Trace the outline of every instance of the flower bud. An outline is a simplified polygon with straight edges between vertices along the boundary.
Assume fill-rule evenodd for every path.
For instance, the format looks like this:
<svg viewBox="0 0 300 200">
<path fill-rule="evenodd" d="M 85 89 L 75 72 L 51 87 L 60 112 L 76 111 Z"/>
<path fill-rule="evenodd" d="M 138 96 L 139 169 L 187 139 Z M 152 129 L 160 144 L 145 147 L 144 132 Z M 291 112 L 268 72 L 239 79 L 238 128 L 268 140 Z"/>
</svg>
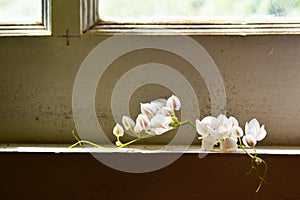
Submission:
<svg viewBox="0 0 300 200">
<path fill-rule="evenodd" d="M 135 122 L 129 117 L 127 116 L 123 116 L 122 119 L 122 123 L 125 129 L 127 130 L 131 129 L 135 126 Z"/>
<path fill-rule="evenodd" d="M 179 111 L 181 107 L 181 103 L 179 99 L 179 98 L 174 95 L 172 95 L 172 96 L 168 98 L 166 105 L 166 106 L 170 108 L 178 111 L 178 109 Z"/>
<path fill-rule="evenodd" d="M 124 131 L 123 127 L 119 124 L 117 123 L 113 129 L 113 134 L 117 137 L 122 137 L 124 135 Z"/>
</svg>

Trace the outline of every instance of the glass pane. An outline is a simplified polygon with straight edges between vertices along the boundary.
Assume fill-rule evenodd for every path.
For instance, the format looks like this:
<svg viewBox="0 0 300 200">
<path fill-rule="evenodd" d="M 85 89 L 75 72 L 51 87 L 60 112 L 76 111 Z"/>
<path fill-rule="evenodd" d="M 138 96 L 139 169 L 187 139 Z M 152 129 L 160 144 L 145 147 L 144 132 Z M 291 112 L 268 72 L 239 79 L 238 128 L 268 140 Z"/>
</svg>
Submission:
<svg viewBox="0 0 300 200">
<path fill-rule="evenodd" d="M 42 0 L 0 0 L 0 24 L 41 24 L 42 22 Z"/>
<path fill-rule="evenodd" d="M 300 17 L 300 0 L 162 0 L 99 0 L 99 16 L 102 21 L 123 22 L 138 22 L 142 23 L 149 22 L 211 22 L 231 22 L 235 23 L 248 22 L 262 22 L 299 21 Z"/>
</svg>

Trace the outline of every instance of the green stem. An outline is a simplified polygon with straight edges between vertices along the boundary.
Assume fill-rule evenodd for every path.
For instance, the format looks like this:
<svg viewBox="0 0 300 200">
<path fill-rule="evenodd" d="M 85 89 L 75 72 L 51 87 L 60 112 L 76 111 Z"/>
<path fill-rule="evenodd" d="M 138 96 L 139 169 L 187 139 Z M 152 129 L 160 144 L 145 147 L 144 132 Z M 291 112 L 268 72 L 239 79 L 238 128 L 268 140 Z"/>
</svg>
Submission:
<svg viewBox="0 0 300 200">
<path fill-rule="evenodd" d="M 138 141 L 142 139 L 144 139 L 156 136 L 157 135 L 150 133 L 152 132 L 145 131 L 148 135 L 141 137 L 138 135 L 138 138 L 135 139 L 126 143 L 121 145 L 120 147 L 122 148 L 127 146 Z M 196 128 L 195 124 L 189 120 L 186 120 L 182 122 L 178 122 L 178 126 L 173 127 L 176 128 L 183 125 L 187 124 L 191 125 L 194 128 Z M 175 119 L 177 119 L 176 117 L 175 115 Z"/>
<path fill-rule="evenodd" d="M 192 127 L 196 129 L 196 125 L 194 123 L 189 120 L 184 120 L 186 121 L 180 122 L 179 126 L 180 126 L 188 124 L 192 126 Z"/>
<path fill-rule="evenodd" d="M 156 135 L 146 135 L 148 136 L 139 137 L 133 140 L 121 145 L 121 148 L 125 147 L 142 139 L 153 137 Z"/>
<path fill-rule="evenodd" d="M 148 135 L 147 136 L 139 137 L 133 140 L 121 145 L 121 148 L 125 147 L 142 139 L 144 139 L 156 136 L 155 134 L 151 134 L 151 132 L 145 131 Z M 192 126 L 194 128 L 196 128 L 195 124 L 189 120 L 186 120 L 182 122 L 179 122 L 179 125 L 173 128 L 176 128 L 180 126 L 188 124 Z"/>
<path fill-rule="evenodd" d="M 86 140 L 79 140 L 79 141 L 68 147 L 68 149 L 70 149 L 78 145 L 82 146 L 82 142 L 83 143 L 89 144 L 97 148 L 107 149 L 110 150 L 114 150 L 118 148 L 115 148 L 105 147 L 94 143 Z"/>
<path fill-rule="evenodd" d="M 257 175 L 260 180 L 259 184 L 256 190 L 256 193 L 258 193 L 260 189 L 261 188 L 263 183 L 266 182 L 265 179 L 267 174 L 268 168 L 268 166 L 266 162 L 261 158 L 257 156 L 257 153 L 255 148 L 253 148 L 254 150 L 255 155 L 254 156 L 249 153 L 246 149 L 244 145 L 242 145 L 240 137 L 238 138 L 240 143 L 239 147 L 251 158 L 251 167 L 248 173 L 249 174 L 254 170 L 256 171 Z M 256 166 L 255 165 L 257 159 L 263 163 L 265 168 L 264 171 L 263 176 L 260 175 L 258 171 Z"/>
<path fill-rule="evenodd" d="M 245 146 L 240 144 L 239 146 L 247 155 L 253 159 L 255 157 L 249 153 L 245 148 Z"/>
<path fill-rule="evenodd" d="M 263 183 L 266 182 L 265 179 L 267 174 L 268 168 L 268 166 L 266 162 L 262 159 L 261 159 L 265 167 L 264 173 L 263 176 L 258 177 L 260 178 L 260 182 L 259 185 L 256 190 L 256 193 L 258 193 Z"/>
<path fill-rule="evenodd" d="M 74 138 L 79 142 L 77 143 L 81 146 L 83 146 L 81 142 L 80 143 L 80 139 L 76 136 L 75 131 L 76 130 L 72 130 L 72 134 Z"/>
</svg>

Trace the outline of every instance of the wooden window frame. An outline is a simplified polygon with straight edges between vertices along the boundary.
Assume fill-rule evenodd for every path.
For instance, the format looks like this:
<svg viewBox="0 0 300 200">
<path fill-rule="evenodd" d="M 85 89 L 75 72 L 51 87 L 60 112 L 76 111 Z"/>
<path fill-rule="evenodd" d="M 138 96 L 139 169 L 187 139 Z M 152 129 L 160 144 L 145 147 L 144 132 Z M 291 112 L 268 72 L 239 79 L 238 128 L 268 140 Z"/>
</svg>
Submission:
<svg viewBox="0 0 300 200">
<path fill-rule="evenodd" d="M 0 36 L 44 36 L 51 35 L 51 0 L 42 0 L 42 23 L 40 24 L 20 24 L 4 25 L 0 25 Z"/>
<path fill-rule="evenodd" d="M 81 0 L 81 23 L 81 33 L 85 33 L 95 35 L 135 34 L 138 35 L 174 35 L 178 34 L 189 35 L 239 35 L 243 36 L 250 35 L 277 35 L 300 34 L 300 22 L 295 21 L 286 23 L 263 22 L 243 24 L 227 23 L 181 23 L 175 24 L 171 23 L 157 24 L 138 23 L 134 24 L 128 23 L 124 24 L 120 23 L 108 23 L 99 21 L 98 4 L 98 0 Z"/>
</svg>

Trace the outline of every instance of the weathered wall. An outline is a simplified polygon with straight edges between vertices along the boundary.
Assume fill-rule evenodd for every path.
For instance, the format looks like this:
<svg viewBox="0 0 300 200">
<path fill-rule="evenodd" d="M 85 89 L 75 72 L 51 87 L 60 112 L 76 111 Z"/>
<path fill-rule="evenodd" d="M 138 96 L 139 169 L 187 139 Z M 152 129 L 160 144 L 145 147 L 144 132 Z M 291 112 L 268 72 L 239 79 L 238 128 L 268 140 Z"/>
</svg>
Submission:
<svg viewBox="0 0 300 200">
<path fill-rule="evenodd" d="M 106 37 L 96 36 L 85 36 L 71 39 L 71 46 L 66 46 L 64 38 L 54 37 L 20 37 L 0 38 L 0 57 L 1 63 L 0 76 L 0 142 L 68 142 L 72 139 L 70 132 L 74 127 L 72 116 L 72 91 L 76 73 L 87 54 L 100 42 Z M 299 131 L 300 106 L 298 102 L 300 81 L 300 36 L 251 36 L 245 37 L 231 36 L 194 36 L 193 39 L 197 40 L 208 52 L 218 66 L 224 82 L 227 95 L 227 114 L 236 116 L 242 123 L 256 116 L 261 122 L 265 124 L 269 133 L 265 143 L 286 144 L 299 144 Z M 206 86 L 200 76 L 188 72 L 188 64 L 183 60 L 167 53 L 163 53 L 152 50 L 147 50 L 130 53 L 127 57 L 121 57 L 100 81 L 96 100 L 97 113 L 99 118 L 106 127 L 106 131 L 110 131 L 113 125 L 110 109 L 106 101 L 97 96 L 110 95 L 112 89 L 112 85 L 115 81 L 113 77 L 117 75 L 119 68 L 125 71 L 138 64 L 153 61 L 162 63 L 173 67 L 187 76 L 194 88 L 199 88 L 198 94 L 200 103 L 202 113 L 209 114 L 210 102 Z M 140 100 L 144 101 L 149 96 L 159 96 L 166 97 L 170 94 L 169 90 L 156 86 L 151 88 L 142 88 L 134 94 L 137 100 L 133 100 L 133 107 Z M 167 36 L 155 36 L 161 41 Z"/>
<path fill-rule="evenodd" d="M 0 37 L 0 143 L 19 142 L 27 142 L 34 143 L 38 142 L 67 143 L 72 142 L 71 130 L 75 128 L 72 113 L 72 91 L 76 74 L 81 64 L 90 51 L 108 36 L 98 36 L 86 35 L 70 38 L 70 46 L 66 46 L 66 38 L 60 37 L 68 29 L 73 34 L 79 34 L 79 1 L 75 0 L 67 7 L 61 1 L 53 0 L 53 36 L 47 37 Z M 300 109 L 299 99 L 300 73 L 300 36 L 296 35 L 279 36 L 193 36 L 192 38 L 202 45 L 214 60 L 224 81 L 227 98 L 227 113 L 240 119 L 242 125 L 253 117 L 257 117 L 266 127 L 269 134 L 263 143 L 277 145 L 300 145 L 299 127 Z M 114 85 L 121 75 L 136 65 L 152 62 L 162 63 L 174 68 L 187 78 L 198 96 L 202 117 L 210 112 L 211 103 L 209 98 L 208 89 L 200 75 L 196 73 L 185 60 L 175 55 L 157 50 L 146 49 L 138 51 L 131 52 L 119 58 L 113 62 L 99 82 L 96 97 L 96 110 L 100 123 L 107 134 L 111 136 L 111 130 L 114 124 L 110 108 L 110 96 Z M 158 97 L 166 97 L 172 93 L 167 88 L 156 85 L 146 85 L 135 92 L 130 102 L 132 114 L 136 115 L 138 107 L 138 102 Z M 154 140 L 150 143 L 160 143 L 170 140 L 172 134 Z M 162 41 L 171 36 L 152 36 Z M 146 36 L 131 36 L 135 37 L 148 37 Z"/>
</svg>

